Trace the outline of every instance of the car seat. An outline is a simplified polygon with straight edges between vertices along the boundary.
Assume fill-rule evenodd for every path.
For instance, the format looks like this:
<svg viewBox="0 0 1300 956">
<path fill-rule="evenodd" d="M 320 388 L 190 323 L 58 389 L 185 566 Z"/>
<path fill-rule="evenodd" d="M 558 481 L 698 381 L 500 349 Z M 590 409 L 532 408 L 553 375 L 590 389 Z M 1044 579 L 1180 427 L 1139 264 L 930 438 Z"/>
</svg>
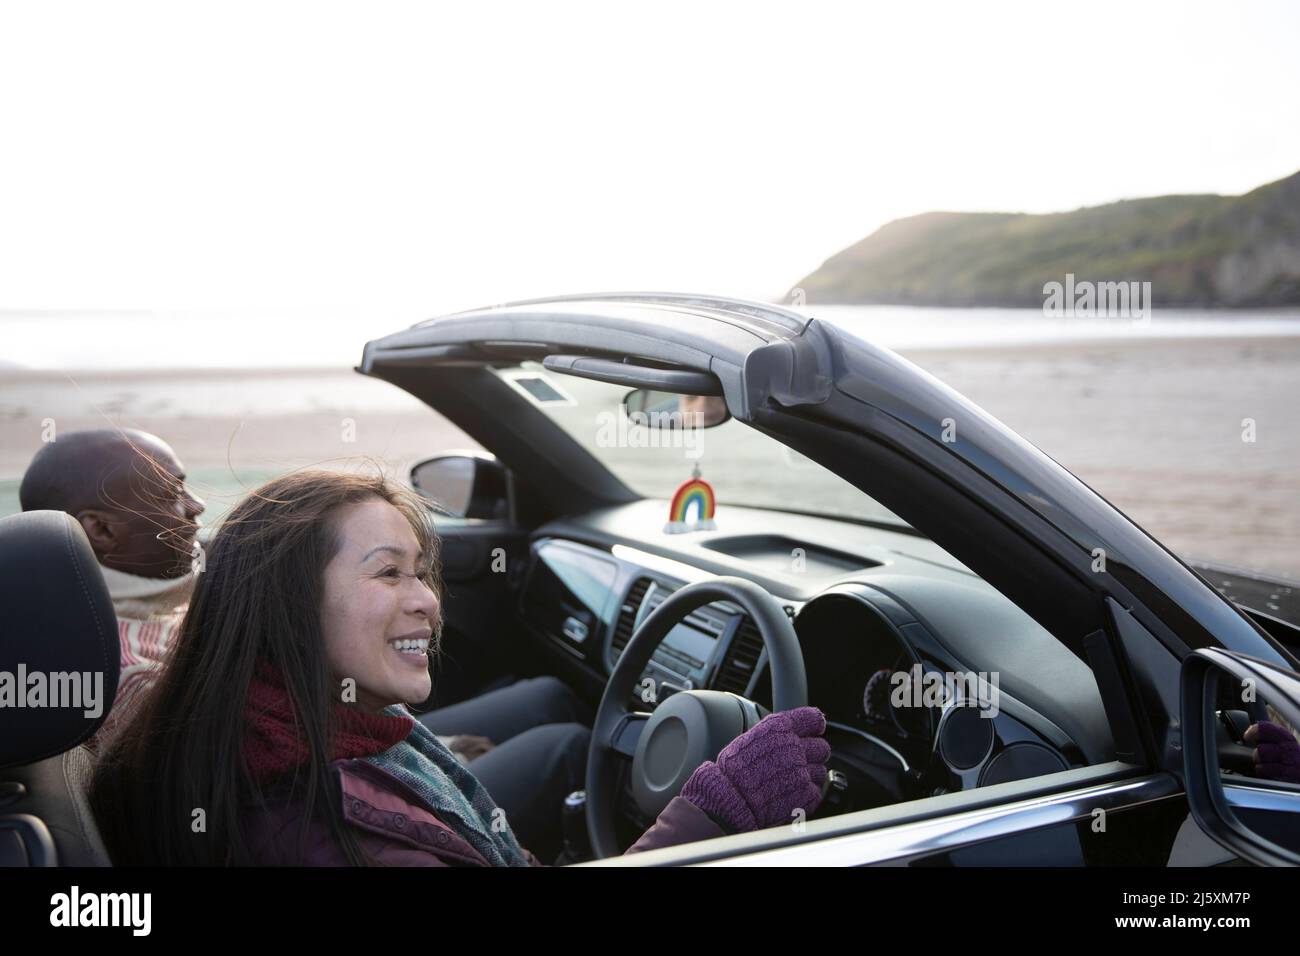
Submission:
<svg viewBox="0 0 1300 956">
<path fill-rule="evenodd" d="M 103 723 L 116 696 L 120 655 L 117 620 L 97 559 L 78 521 L 62 511 L 30 511 L 0 519 L 0 682 L 8 682 L 9 695 L 0 685 L 0 866 L 106 866 L 111 864 L 88 804 L 87 793 L 94 758 L 83 745 Z M 86 717 L 86 706 L 49 706 L 67 701 L 47 701 L 45 706 L 16 706 L 29 700 L 18 680 L 21 674 L 102 673 L 98 716 Z"/>
</svg>

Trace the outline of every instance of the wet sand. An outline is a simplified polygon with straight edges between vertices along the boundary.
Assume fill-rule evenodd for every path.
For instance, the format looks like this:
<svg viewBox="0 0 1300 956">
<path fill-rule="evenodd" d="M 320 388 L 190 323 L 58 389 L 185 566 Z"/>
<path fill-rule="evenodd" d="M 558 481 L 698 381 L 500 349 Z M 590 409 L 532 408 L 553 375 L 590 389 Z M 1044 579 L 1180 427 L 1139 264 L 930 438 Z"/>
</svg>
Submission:
<svg viewBox="0 0 1300 956">
<path fill-rule="evenodd" d="M 1213 561 L 1300 579 L 1300 337 L 1091 342 L 990 348 L 916 349 L 902 352 L 1032 441 L 1186 559 Z M 214 519 L 247 490 L 277 473 L 302 465 L 341 463 L 354 456 L 373 456 L 401 475 L 419 459 L 442 450 L 474 446 L 472 440 L 414 399 L 385 383 L 364 378 L 350 369 L 293 369 L 277 371 L 96 372 L 74 373 L 0 371 L 0 514 L 17 510 L 17 482 L 37 447 L 47 418 L 61 431 L 120 424 L 160 434 L 178 451 Z M 1255 420 L 1255 442 L 1243 442 L 1243 419 Z"/>
<path fill-rule="evenodd" d="M 971 399 L 1042 449 L 1182 557 L 1272 572 L 1300 580 L 1300 338 L 1227 340 L 1133 341 L 991 350 L 974 349 L 912 351 L 906 356 Z M 1254 442 L 1243 441 L 1244 419 L 1255 420 Z"/>
</svg>

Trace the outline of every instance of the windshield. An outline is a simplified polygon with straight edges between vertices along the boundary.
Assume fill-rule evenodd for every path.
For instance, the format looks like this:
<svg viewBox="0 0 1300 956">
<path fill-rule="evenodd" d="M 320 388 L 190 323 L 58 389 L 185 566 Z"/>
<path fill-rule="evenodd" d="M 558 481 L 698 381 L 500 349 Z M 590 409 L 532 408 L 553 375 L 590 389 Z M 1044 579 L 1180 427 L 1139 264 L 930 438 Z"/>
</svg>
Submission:
<svg viewBox="0 0 1300 956">
<path fill-rule="evenodd" d="M 734 419 L 706 428 L 655 428 L 637 424 L 620 410 L 629 387 L 552 373 L 538 363 L 524 362 L 520 366 L 496 371 L 629 487 L 644 497 L 670 499 L 698 464 L 700 477 L 711 485 L 718 503 L 749 506 L 879 522 L 906 527 L 906 523 L 845 480 L 783 444 Z"/>
</svg>

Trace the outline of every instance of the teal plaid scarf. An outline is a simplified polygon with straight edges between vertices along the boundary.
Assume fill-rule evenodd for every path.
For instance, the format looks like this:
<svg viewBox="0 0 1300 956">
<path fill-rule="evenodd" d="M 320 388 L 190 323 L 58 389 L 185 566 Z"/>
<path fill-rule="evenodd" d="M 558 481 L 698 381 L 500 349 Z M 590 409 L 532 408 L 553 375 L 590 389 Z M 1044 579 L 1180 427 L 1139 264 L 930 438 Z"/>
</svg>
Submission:
<svg viewBox="0 0 1300 956">
<path fill-rule="evenodd" d="M 493 866 L 526 866 L 530 865 L 505 818 L 484 787 L 448 748 L 420 720 L 415 720 L 412 731 L 403 741 L 379 754 L 361 758 L 396 778 L 413 790 L 435 811 L 439 818 L 451 826 Z M 409 713 L 398 704 L 384 709 L 385 715 L 409 717 Z"/>
</svg>

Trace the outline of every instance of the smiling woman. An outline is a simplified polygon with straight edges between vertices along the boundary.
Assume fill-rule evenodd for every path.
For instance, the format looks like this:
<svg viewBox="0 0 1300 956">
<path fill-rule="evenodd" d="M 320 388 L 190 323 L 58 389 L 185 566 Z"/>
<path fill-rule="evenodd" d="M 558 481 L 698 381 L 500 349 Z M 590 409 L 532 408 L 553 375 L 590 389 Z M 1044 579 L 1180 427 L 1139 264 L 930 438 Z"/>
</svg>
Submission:
<svg viewBox="0 0 1300 956">
<path fill-rule="evenodd" d="M 428 665 L 430 646 L 436 655 L 441 629 L 441 607 L 430 583 L 430 557 L 421 546 L 409 520 L 387 500 L 376 497 L 342 507 L 334 523 L 337 551 L 325 569 L 321 618 L 325 652 L 332 672 L 343 677 L 358 706 L 375 713 L 393 701 L 417 703 L 428 697 L 432 689 Z"/>
<path fill-rule="evenodd" d="M 237 506 L 215 534 L 173 653 L 160 678 L 96 769 L 90 797 L 112 859 L 118 864 L 268 864 L 537 865 L 483 785 L 436 736 L 404 709 L 429 697 L 442 623 L 437 539 L 426 506 L 414 493 L 382 477 L 305 470 L 269 482 Z M 731 743 L 732 751 L 704 764 L 631 851 L 708 838 L 788 819 L 794 809 L 815 809 L 826 774 L 825 721 L 816 708 L 802 708 L 764 721 Z M 754 796 L 772 781 L 779 783 L 779 799 Z"/>
<path fill-rule="evenodd" d="M 294 771 L 306 820 L 320 812 L 337 822 L 340 796 L 328 768 L 340 745 L 349 757 L 356 745 L 383 706 L 427 697 L 430 680 L 424 654 L 415 668 L 411 649 L 395 650 L 391 642 L 436 634 L 440 628 L 436 539 L 425 508 L 414 495 L 378 476 L 302 471 L 268 482 L 232 510 L 213 538 L 172 658 L 159 680 L 100 766 L 93 792 L 114 858 L 160 863 L 248 863 L 255 859 L 245 801 L 265 802 L 269 768 Z M 347 859 L 361 861 L 355 841 L 340 825 L 332 828 Z"/>
</svg>

